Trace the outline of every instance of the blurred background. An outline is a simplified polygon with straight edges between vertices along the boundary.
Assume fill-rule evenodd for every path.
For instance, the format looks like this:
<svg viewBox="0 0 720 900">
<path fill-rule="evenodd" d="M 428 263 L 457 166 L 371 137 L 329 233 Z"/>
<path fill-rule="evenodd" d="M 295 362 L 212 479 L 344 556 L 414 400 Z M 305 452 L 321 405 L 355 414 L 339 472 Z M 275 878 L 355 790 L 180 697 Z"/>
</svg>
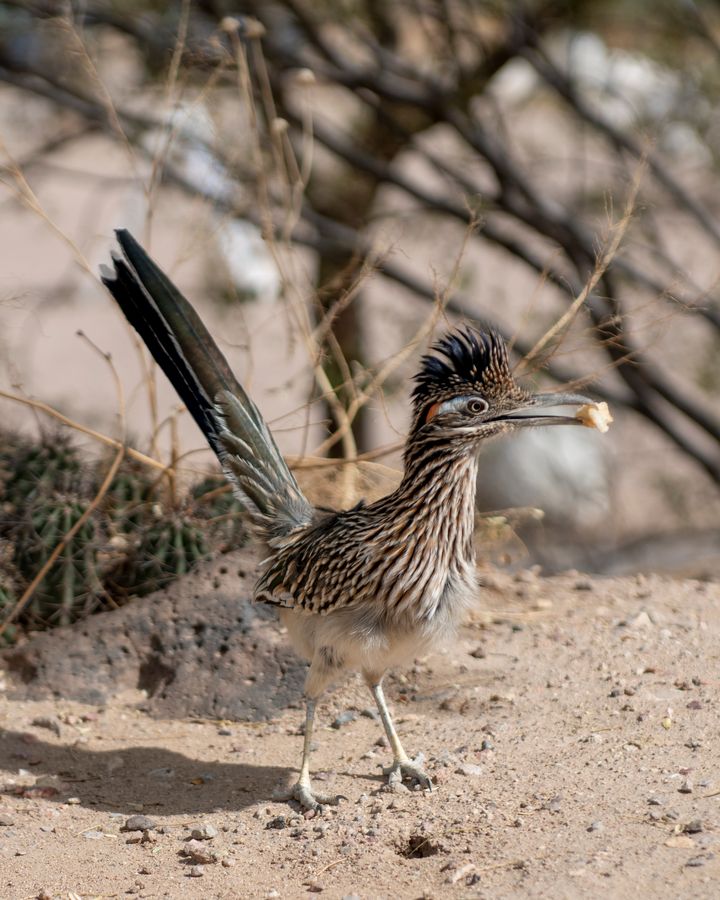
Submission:
<svg viewBox="0 0 720 900">
<path fill-rule="evenodd" d="M 226 492 L 195 425 L 148 359 L 97 278 L 118 226 L 130 229 L 196 305 L 315 499 L 340 505 L 387 492 L 396 481 L 409 414 L 409 380 L 434 334 L 460 319 L 493 323 L 510 340 L 519 375 L 542 387 L 570 383 L 609 403 L 616 420 L 608 436 L 583 429 L 548 429 L 493 443 L 483 452 L 478 489 L 480 548 L 493 562 L 616 573 L 655 571 L 706 578 L 720 577 L 720 113 L 720 4 L 640 0 L 506 3 L 477 0 L 268 0 L 240 3 L 227 0 L 0 0 L 0 517 L 0 597 L 7 638 L 20 620 L 36 628 L 112 606 L 164 584 L 205 556 L 243 543 L 242 511 Z"/>
</svg>

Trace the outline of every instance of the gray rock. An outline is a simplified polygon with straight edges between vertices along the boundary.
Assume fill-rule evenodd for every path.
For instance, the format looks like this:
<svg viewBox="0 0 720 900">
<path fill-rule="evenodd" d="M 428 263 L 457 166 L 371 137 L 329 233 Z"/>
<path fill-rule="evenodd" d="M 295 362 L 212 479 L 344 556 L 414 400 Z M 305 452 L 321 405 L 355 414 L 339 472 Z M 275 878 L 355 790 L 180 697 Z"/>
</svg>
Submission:
<svg viewBox="0 0 720 900">
<path fill-rule="evenodd" d="M 332 723 L 332 727 L 339 730 L 342 727 L 354 721 L 357 717 L 356 713 L 348 709 L 337 716 Z"/>
<path fill-rule="evenodd" d="M 198 841 L 205 841 L 214 839 L 218 833 L 216 828 L 210 824 L 202 824 L 191 829 L 191 839 Z"/>
<path fill-rule="evenodd" d="M 133 831 L 148 831 L 156 828 L 156 822 L 150 818 L 144 815 L 133 815 L 126 820 L 122 830 L 130 832 Z"/>
</svg>

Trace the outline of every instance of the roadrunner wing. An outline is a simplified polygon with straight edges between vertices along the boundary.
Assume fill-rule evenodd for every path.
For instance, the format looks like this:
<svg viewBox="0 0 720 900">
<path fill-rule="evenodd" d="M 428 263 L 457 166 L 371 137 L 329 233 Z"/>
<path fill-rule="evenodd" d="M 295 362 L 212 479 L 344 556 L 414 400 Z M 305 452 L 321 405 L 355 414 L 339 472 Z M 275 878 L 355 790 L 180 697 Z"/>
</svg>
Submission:
<svg viewBox="0 0 720 900">
<path fill-rule="evenodd" d="M 234 376 L 227 362 L 192 306 L 125 229 L 116 232 L 123 256 L 113 254 L 113 268 L 101 267 L 102 280 L 176 390 L 218 457 L 226 476 L 240 499 L 245 503 L 255 531 L 272 545 L 281 544 L 289 535 L 311 522 L 313 510 L 290 471 L 258 409 Z"/>
</svg>

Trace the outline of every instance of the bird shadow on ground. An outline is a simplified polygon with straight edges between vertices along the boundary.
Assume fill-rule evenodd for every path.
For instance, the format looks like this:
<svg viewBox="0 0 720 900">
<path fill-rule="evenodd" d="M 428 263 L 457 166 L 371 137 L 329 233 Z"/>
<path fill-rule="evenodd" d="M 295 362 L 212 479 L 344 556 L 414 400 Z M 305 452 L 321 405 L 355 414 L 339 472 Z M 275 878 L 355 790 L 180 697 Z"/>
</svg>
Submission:
<svg viewBox="0 0 720 900">
<path fill-rule="evenodd" d="M 37 777 L 58 776 L 57 794 L 49 787 L 20 788 L 13 785 L 2 785 L 0 796 L 35 796 L 63 803 L 73 796 L 78 797 L 82 806 L 111 811 L 135 811 L 140 804 L 143 811 L 161 815 L 194 814 L 221 809 L 239 811 L 260 801 L 272 801 L 274 790 L 292 780 L 288 768 L 258 764 L 195 760 L 178 752 L 158 747 L 132 747 L 102 751 L 88 749 L 81 745 L 63 746 L 37 740 L 28 743 L 26 734 L 12 731 L 0 731 L 0 767 L 10 772 L 25 768 Z"/>
</svg>

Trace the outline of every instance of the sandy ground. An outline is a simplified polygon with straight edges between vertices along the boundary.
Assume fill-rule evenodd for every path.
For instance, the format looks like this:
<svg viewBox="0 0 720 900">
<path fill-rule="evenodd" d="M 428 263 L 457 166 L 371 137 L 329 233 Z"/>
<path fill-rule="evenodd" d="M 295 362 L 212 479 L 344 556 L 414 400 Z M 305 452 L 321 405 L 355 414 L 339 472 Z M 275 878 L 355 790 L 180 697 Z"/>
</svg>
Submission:
<svg viewBox="0 0 720 900">
<path fill-rule="evenodd" d="M 121 896 L 188 898 L 300 897 L 319 892 L 331 898 L 510 897 L 717 897 L 720 889 L 720 796 L 717 688 L 720 627 L 720 584 L 652 578 L 590 580 L 574 573 L 546 580 L 526 571 L 515 577 L 492 575 L 482 597 L 483 604 L 454 646 L 389 679 L 388 692 L 409 751 L 424 750 L 436 784 L 433 793 L 386 791 L 377 768 L 388 759 L 363 686 L 352 678 L 322 703 L 314 762 L 320 789 L 340 792 L 349 799 L 318 818 L 305 818 L 287 804 L 272 799 L 275 788 L 288 783 L 300 758 L 302 711 L 294 708 L 268 724 L 150 719 L 138 694 L 121 696 L 102 709 L 65 702 L 1 702 L 0 894 L 3 898 Z M 122 831 L 128 816 L 147 815 L 155 825 L 145 833 Z M 212 826 L 217 835 L 190 846 L 191 829 Z M 196 868 L 185 854 L 189 846 L 212 860 Z M 333 729 L 336 717 L 351 720 Z"/>
</svg>

